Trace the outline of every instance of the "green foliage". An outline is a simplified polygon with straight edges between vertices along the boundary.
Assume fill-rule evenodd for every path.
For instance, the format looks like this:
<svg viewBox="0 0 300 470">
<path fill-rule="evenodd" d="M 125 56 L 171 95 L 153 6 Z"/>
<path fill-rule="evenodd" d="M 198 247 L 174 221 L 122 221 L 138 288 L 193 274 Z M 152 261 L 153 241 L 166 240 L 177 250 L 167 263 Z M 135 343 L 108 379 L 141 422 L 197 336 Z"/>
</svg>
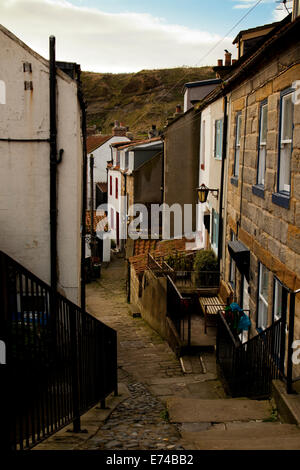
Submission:
<svg viewBox="0 0 300 470">
<path fill-rule="evenodd" d="M 201 250 L 196 254 L 194 264 L 194 270 L 197 272 L 218 271 L 218 262 L 216 257 L 213 251 L 211 250 Z"/>
<path fill-rule="evenodd" d="M 192 264 L 189 257 L 187 257 L 185 253 L 181 253 L 175 252 L 176 253 L 171 253 L 165 257 L 165 260 L 168 265 L 176 271 L 188 271 L 192 270 Z"/>
</svg>

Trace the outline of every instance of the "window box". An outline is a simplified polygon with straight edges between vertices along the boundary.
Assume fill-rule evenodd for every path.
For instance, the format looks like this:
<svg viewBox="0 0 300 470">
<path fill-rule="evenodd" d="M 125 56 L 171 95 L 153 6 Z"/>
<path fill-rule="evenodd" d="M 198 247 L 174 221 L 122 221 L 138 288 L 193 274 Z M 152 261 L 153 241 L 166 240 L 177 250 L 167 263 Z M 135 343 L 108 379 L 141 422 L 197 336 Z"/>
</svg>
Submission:
<svg viewBox="0 0 300 470">
<path fill-rule="evenodd" d="M 272 196 L 272 202 L 277 205 L 287 209 L 289 209 L 290 200 L 290 196 L 289 194 L 279 193 L 273 193 Z"/>
<path fill-rule="evenodd" d="M 253 185 L 252 188 L 252 193 L 259 197 L 263 198 L 264 200 L 264 186 L 262 185 L 256 184 L 258 185 Z"/>
</svg>

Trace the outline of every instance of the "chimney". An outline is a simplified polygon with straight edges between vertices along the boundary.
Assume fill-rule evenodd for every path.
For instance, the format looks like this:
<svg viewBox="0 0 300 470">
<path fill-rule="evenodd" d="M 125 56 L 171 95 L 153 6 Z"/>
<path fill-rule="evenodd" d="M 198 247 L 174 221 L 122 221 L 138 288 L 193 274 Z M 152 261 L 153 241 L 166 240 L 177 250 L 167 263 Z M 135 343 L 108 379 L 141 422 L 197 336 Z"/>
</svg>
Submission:
<svg viewBox="0 0 300 470">
<path fill-rule="evenodd" d="M 123 124 L 122 122 L 120 125 L 119 121 L 115 121 L 115 124 L 113 128 L 113 136 L 126 136 L 127 129 Z"/>
<path fill-rule="evenodd" d="M 237 61 L 237 59 L 232 59 L 232 65 L 234 65 Z"/>
<path fill-rule="evenodd" d="M 154 137 L 157 137 L 158 135 L 158 130 L 156 129 L 156 125 L 153 124 L 151 128 L 152 129 L 148 131 L 148 138 L 150 139 Z"/>
<path fill-rule="evenodd" d="M 225 52 L 225 66 L 231 66 L 231 60 L 232 54 L 229 52 Z"/>
<path fill-rule="evenodd" d="M 218 59 L 217 64 L 218 67 L 222 67 L 223 65 L 223 60 L 222 59 Z"/>
</svg>

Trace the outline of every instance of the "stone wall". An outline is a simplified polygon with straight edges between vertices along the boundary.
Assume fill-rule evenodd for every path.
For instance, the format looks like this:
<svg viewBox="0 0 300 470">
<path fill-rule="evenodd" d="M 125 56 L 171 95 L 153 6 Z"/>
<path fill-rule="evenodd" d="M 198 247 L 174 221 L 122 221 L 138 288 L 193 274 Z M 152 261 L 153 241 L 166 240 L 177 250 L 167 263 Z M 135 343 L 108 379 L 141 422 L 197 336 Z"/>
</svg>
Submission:
<svg viewBox="0 0 300 470">
<path fill-rule="evenodd" d="M 294 84 L 300 77 L 300 65 L 292 65 L 300 59 L 299 49 L 293 44 L 271 60 L 266 60 L 255 70 L 255 74 L 240 84 L 232 91 L 230 99 L 231 104 L 228 177 L 226 238 L 230 241 L 230 229 L 234 232 L 239 240 L 243 242 L 250 250 L 250 308 L 254 322 L 252 326 L 256 327 L 259 261 L 269 269 L 268 323 L 272 324 L 273 300 L 273 289 L 275 276 L 289 289 L 294 290 L 300 287 L 300 141 L 300 101 L 294 103 L 294 117 L 293 150 L 291 162 L 291 193 L 288 209 L 273 203 L 272 196 L 277 190 L 280 93 Z M 257 170 L 260 103 L 267 99 L 268 107 L 268 124 L 266 154 L 265 190 L 258 195 L 255 190 Z M 238 180 L 233 178 L 235 136 L 236 128 L 235 122 L 237 112 L 242 112 L 240 159 Z M 300 339 L 300 301 L 299 294 L 296 300 L 295 339 Z M 236 297 L 241 302 L 241 276 L 237 270 Z M 229 278 L 230 257 L 226 248 L 226 279 Z M 256 333 L 254 327 L 252 333 Z"/>
</svg>

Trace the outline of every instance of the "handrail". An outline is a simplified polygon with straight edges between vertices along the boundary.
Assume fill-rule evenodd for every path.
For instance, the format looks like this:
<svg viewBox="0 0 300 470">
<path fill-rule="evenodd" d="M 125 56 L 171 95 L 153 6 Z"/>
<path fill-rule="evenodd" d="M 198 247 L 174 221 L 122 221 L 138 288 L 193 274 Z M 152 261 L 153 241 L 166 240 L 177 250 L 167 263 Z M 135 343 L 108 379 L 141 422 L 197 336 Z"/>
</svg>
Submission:
<svg viewBox="0 0 300 470">
<path fill-rule="evenodd" d="M 112 392 L 117 393 L 117 342 L 116 331 L 106 325 L 57 292 L 19 263 L 0 251 L 0 338 L 6 345 L 6 364 L 0 368 L 0 380 L 13 408 L 10 412 L 10 420 L 6 425 L 10 440 L 8 444 L 11 450 L 30 448 L 62 427 L 73 422 L 75 432 L 80 432 L 80 416 L 98 402 L 104 403 L 105 398 Z M 1 417 L 8 404 L 1 401 L 0 406 Z M 9 375 L 9 380 L 3 380 L 5 375 Z"/>
</svg>

